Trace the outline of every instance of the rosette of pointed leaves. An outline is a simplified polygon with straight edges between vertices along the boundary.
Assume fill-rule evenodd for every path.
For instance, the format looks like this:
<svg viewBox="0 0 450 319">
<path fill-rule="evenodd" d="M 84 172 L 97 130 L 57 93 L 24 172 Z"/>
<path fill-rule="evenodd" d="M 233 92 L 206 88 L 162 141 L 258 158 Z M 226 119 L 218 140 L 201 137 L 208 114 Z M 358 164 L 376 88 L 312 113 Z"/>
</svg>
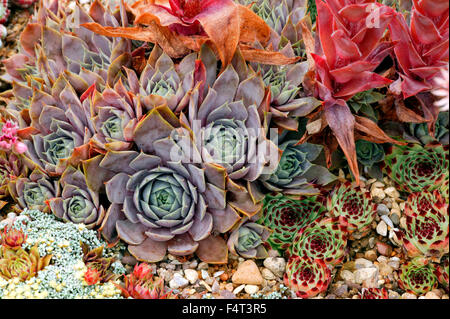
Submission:
<svg viewBox="0 0 450 319">
<path fill-rule="evenodd" d="M 355 113 L 361 113 L 375 121 L 377 121 L 377 116 L 372 106 L 373 104 L 378 102 L 384 98 L 384 95 L 372 89 L 355 94 L 352 98 L 347 101 L 347 103 Z"/>
<path fill-rule="evenodd" d="M 347 231 L 351 233 L 356 231 L 362 233 L 364 233 L 369 230 L 376 215 L 376 209 L 377 205 L 371 201 L 371 196 L 369 191 L 363 190 L 360 186 L 356 186 L 349 182 L 344 183 L 336 186 L 328 198 L 327 205 L 331 215 L 339 219 L 341 223 L 347 227 Z"/>
<path fill-rule="evenodd" d="M 406 129 L 402 137 L 409 142 L 416 142 L 420 143 L 424 145 L 428 144 L 434 141 L 437 141 L 442 144 L 445 145 L 449 144 L 449 112 L 440 112 L 438 116 L 435 124 L 434 133 L 434 137 L 431 136 L 426 123 L 410 123 L 406 125 Z"/>
<path fill-rule="evenodd" d="M 268 228 L 263 225 L 256 223 L 257 214 L 250 219 L 246 218 L 242 219 L 236 227 L 230 234 L 227 244 L 230 252 L 236 255 L 246 258 L 254 258 L 259 259 L 268 257 L 268 253 L 264 245 L 271 232 Z"/>
<path fill-rule="evenodd" d="M 47 255 L 44 257 L 40 257 L 37 246 L 33 246 L 28 252 L 21 248 L 15 250 L 9 249 L 5 247 L 1 247 L 0 252 L 0 276 L 7 280 L 15 278 L 19 278 L 20 280 L 25 281 L 33 277 L 41 270 L 47 266 L 50 262 L 52 255 Z"/>
<path fill-rule="evenodd" d="M 0 199 L 5 197 L 9 194 L 8 187 L 9 182 L 19 177 L 26 175 L 27 169 L 22 162 L 21 156 L 8 152 L 0 151 Z"/>
<path fill-rule="evenodd" d="M 396 42 L 394 52 L 401 71 L 399 80 L 401 83 L 399 94 L 403 93 L 404 98 L 412 96 L 424 91 L 430 91 L 433 87 L 432 80 L 439 73 L 440 67 L 445 66 L 448 62 L 449 44 L 448 40 L 449 30 L 448 20 L 449 16 L 449 5 L 447 1 L 437 0 L 414 0 L 411 12 L 411 19 L 409 27 L 402 13 L 396 13 L 394 18 L 389 25 L 390 33 L 392 40 Z M 432 107 L 432 104 L 426 107 Z"/>
<path fill-rule="evenodd" d="M 90 149 L 89 143 L 94 131 L 93 124 L 90 120 L 90 104 L 88 99 L 81 101 L 74 89 L 62 75 L 61 75 L 52 87 L 52 95 L 43 91 L 35 90 L 31 104 L 29 115 L 31 120 L 31 126 L 26 129 L 30 130 L 30 136 L 29 140 L 24 141 L 28 149 L 25 154 L 29 161 L 30 166 L 35 166 L 39 167 L 51 176 L 60 175 L 64 170 L 68 164 L 77 165 L 81 160 L 89 157 Z"/>
<path fill-rule="evenodd" d="M 317 259 L 315 260 L 307 256 L 293 256 L 288 261 L 286 267 L 286 272 L 284 275 L 284 282 L 298 297 L 305 298 L 311 298 L 326 290 L 331 282 L 331 272 L 327 264 L 325 264 L 323 260 Z"/>
<path fill-rule="evenodd" d="M 323 203 L 323 198 L 316 196 L 306 196 L 296 199 L 279 194 L 275 195 L 265 195 L 264 204 L 259 222 L 273 231 L 267 240 L 271 247 L 278 250 L 281 254 L 290 247 L 297 232 L 321 216 L 326 212 L 326 208 Z"/>
<path fill-rule="evenodd" d="M 392 81 L 372 72 L 389 53 L 392 48 L 391 43 L 381 41 L 387 26 L 393 15 L 393 9 L 373 1 L 362 0 L 350 1 L 329 0 L 331 1 L 316 0 L 318 16 L 317 25 L 321 48 L 316 53 L 310 52 L 315 65 L 315 78 L 310 80 L 315 84 L 311 88 L 314 92 L 314 96 L 324 101 L 323 112 L 315 117 L 310 119 L 311 123 L 320 117 L 322 124 L 318 132 L 322 132 L 328 125 L 341 149 L 343 150 L 355 179 L 359 184 L 359 176 L 355 146 L 355 131 L 363 133 L 371 141 L 379 143 L 389 142 L 398 143 L 388 137 L 372 120 L 352 114 L 346 102 L 357 93 L 384 86 Z M 335 141 L 321 141 L 328 149 L 327 161 L 331 165 L 331 155 L 337 147 Z M 377 28 L 371 26 L 372 17 L 376 17 Z M 308 133 L 305 139 L 316 132 Z"/>
<path fill-rule="evenodd" d="M 434 273 L 437 278 L 439 282 L 445 289 L 448 293 L 449 287 L 449 261 L 448 256 L 441 265 L 437 265 L 436 269 Z"/>
<path fill-rule="evenodd" d="M 237 213 L 227 206 L 224 187 L 225 173 L 216 167 L 210 166 L 204 169 L 192 163 L 184 152 L 183 145 L 192 146 L 189 132 L 182 127 L 178 119 L 166 105 L 153 109 L 145 118 L 141 120 L 134 131 L 134 140 L 140 152 L 132 151 L 108 151 L 105 156 L 98 156 L 85 162 L 85 171 L 89 180 L 88 184 L 97 189 L 106 181 L 106 193 L 111 204 L 101 228 L 104 237 L 110 242 L 115 242 L 120 238 L 129 244 L 128 249 L 138 260 L 153 262 L 163 259 L 167 251 L 174 255 L 188 255 L 195 252 L 199 258 L 215 263 L 226 262 L 227 254 L 226 242 L 221 238 L 212 235 L 212 231 L 226 232 L 236 223 L 239 217 Z"/>
<path fill-rule="evenodd" d="M 166 291 L 163 278 L 154 278 L 148 266 L 143 268 L 144 263 L 134 265 L 134 270 L 131 274 L 124 276 L 123 280 L 124 282 L 124 286 L 117 286 L 121 290 L 124 297 L 127 298 L 131 297 L 135 299 L 174 299 L 177 297 L 170 291 Z"/>
<path fill-rule="evenodd" d="M 303 62 L 282 67 L 262 65 L 257 65 L 257 69 L 262 73 L 264 84 L 270 88 L 270 106 L 268 110 L 272 116 L 271 120 L 279 127 L 290 130 L 297 130 L 298 124 L 297 118 L 305 116 L 309 114 L 315 109 L 321 105 L 321 102 L 313 97 L 300 97 L 299 92 L 305 75 L 309 67 L 309 62 Z"/>
<path fill-rule="evenodd" d="M 115 84 L 114 89 L 108 87 L 101 92 L 95 91 L 93 94 L 91 108 L 93 111 L 92 121 L 95 132 L 90 142 L 98 152 L 104 153 L 108 150 L 115 150 L 117 151 L 130 149 L 132 146 L 132 133 L 139 120 L 143 115 L 141 103 L 138 98 L 130 94 L 120 80 Z"/>
<path fill-rule="evenodd" d="M 383 288 L 363 288 L 362 291 L 359 296 L 361 300 L 362 299 L 389 299 L 389 297 L 387 289 Z"/>
<path fill-rule="evenodd" d="M 355 144 L 357 157 L 359 163 L 360 163 L 366 167 L 372 167 L 376 163 L 380 162 L 384 160 L 385 153 L 382 145 L 367 141 L 363 140 L 357 140 Z"/>
<path fill-rule="evenodd" d="M 61 190 L 61 195 L 48 201 L 49 206 L 54 215 L 66 222 L 71 222 L 76 224 L 83 223 L 90 229 L 100 225 L 105 215 L 105 211 L 102 205 L 100 204 L 99 193 L 92 190 L 88 187 L 84 173 L 72 166 L 68 166 L 62 175 L 59 181 Z"/>
<path fill-rule="evenodd" d="M 412 145 L 391 147 L 387 153 L 385 158 L 384 169 L 387 174 L 395 181 L 399 190 L 407 192 L 420 192 L 426 190 L 432 191 L 439 188 L 444 185 L 449 178 L 449 163 L 448 146 L 443 146 L 439 144 L 434 143 L 423 146 L 416 144 Z"/>
<path fill-rule="evenodd" d="M 437 279 L 433 272 L 434 272 L 434 267 L 426 258 L 420 257 L 416 257 L 416 258 L 408 262 L 400 267 L 399 272 L 399 278 L 398 283 L 400 288 L 408 292 L 413 293 L 419 295 L 423 295 L 437 287 L 438 283 Z"/>
<path fill-rule="evenodd" d="M 444 254 L 448 253 L 449 245 L 449 224 L 448 205 L 442 197 L 439 190 L 431 192 L 423 191 L 409 195 L 405 207 L 404 213 L 406 217 L 406 228 L 402 231 L 396 232 L 397 236 L 402 243 L 409 256 L 413 257 L 421 255 L 427 256 L 433 260 L 439 261 Z"/>
<path fill-rule="evenodd" d="M 271 191 L 283 192 L 284 194 L 299 195 L 312 195 L 320 193 L 314 185 L 327 185 L 336 178 L 325 167 L 312 163 L 320 154 L 323 148 L 319 145 L 305 143 L 297 145 L 298 140 L 288 140 L 279 145 L 279 149 L 283 152 L 275 172 L 271 174 L 264 174 L 259 179 L 266 188 Z"/>
<path fill-rule="evenodd" d="M 7 73 L 6 80 L 15 81 L 20 83 L 16 90 L 25 95 L 19 97 L 23 98 L 30 94 L 28 82 L 34 82 L 39 88 L 43 83 L 49 89 L 62 73 L 80 95 L 94 83 L 100 88 L 108 84 L 112 86 L 114 81 L 120 74 L 121 66 L 128 66 L 131 62 L 130 42 L 125 39 L 113 39 L 99 35 L 80 27 L 81 23 L 99 22 L 112 26 L 127 25 L 126 15 L 121 5 L 121 13 L 116 13 L 104 8 L 100 1 L 93 1 L 88 14 L 78 3 L 73 9 L 52 0 L 42 2 L 32 20 L 23 31 L 20 38 L 20 52 L 4 62 Z"/>
<path fill-rule="evenodd" d="M 8 249 L 16 250 L 20 248 L 23 244 L 26 241 L 27 237 L 23 232 L 21 229 L 18 229 L 11 227 L 6 226 L 3 231 L 4 232 L 0 235 L 1 237 L 1 246 L 2 246 Z"/>
<path fill-rule="evenodd" d="M 87 267 L 89 272 L 91 270 L 93 281 L 104 283 L 111 280 L 115 280 L 117 276 L 112 272 L 111 265 L 115 261 L 115 257 L 103 257 L 103 246 L 97 247 L 91 250 L 86 243 L 81 242 L 81 245 L 83 253 L 83 261 Z"/>
<path fill-rule="evenodd" d="M 132 70 L 126 69 L 128 84 L 132 92 L 140 95 L 143 102 L 144 107 L 148 110 L 156 106 L 167 104 L 171 110 L 177 113 L 187 106 L 189 101 L 190 91 L 194 86 L 199 72 L 199 64 L 196 62 L 197 54 L 193 53 L 185 57 L 176 65 L 172 59 L 156 45 L 155 45 L 146 64 L 138 78 L 137 74 Z"/>
<path fill-rule="evenodd" d="M 313 259 L 318 259 L 323 260 L 326 264 L 335 265 L 339 264 L 345 256 L 347 243 L 347 228 L 340 223 L 338 218 L 325 218 L 320 220 L 317 220 L 302 229 L 296 234 L 292 244 L 289 249 L 291 256 L 307 256 Z"/>
<path fill-rule="evenodd" d="M 11 181 L 8 187 L 10 195 L 17 204 L 13 207 L 17 212 L 27 208 L 31 210 L 36 209 L 44 212 L 48 212 L 49 208 L 46 203 L 49 200 L 59 196 L 59 186 L 58 182 L 53 180 L 39 169 L 35 169 L 27 178 L 18 178 Z"/>
</svg>

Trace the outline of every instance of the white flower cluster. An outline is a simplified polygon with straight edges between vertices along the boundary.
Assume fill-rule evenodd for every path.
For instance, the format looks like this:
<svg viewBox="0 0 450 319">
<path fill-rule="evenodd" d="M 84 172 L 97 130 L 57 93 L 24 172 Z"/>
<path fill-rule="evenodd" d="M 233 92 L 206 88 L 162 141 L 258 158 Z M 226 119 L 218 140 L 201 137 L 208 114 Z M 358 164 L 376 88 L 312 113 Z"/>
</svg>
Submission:
<svg viewBox="0 0 450 319">
<path fill-rule="evenodd" d="M 41 256 L 52 254 L 51 264 L 41 271 L 36 276 L 25 282 L 20 282 L 17 278 L 7 281 L 0 277 L 0 298 L 53 298 L 58 299 L 87 298 L 121 298 L 119 290 L 111 282 L 88 286 L 84 280 L 84 274 L 87 269 L 82 260 L 83 253 L 81 248 L 80 241 L 88 244 L 91 249 L 106 244 L 98 239 L 95 231 L 89 230 L 81 224 L 65 223 L 58 221 L 53 215 L 34 210 L 29 210 L 24 212 L 14 220 L 13 228 L 21 229 L 28 237 L 22 248 L 28 249 L 37 244 Z M 108 257 L 119 254 L 124 247 L 124 245 L 104 250 L 104 255 Z M 113 271 L 117 274 L 122 274 L 126 271 L 120 262 L 116 261 L 113 265 Z M 0 230 L 5 226 L 0 225 Z"/>
</svg>

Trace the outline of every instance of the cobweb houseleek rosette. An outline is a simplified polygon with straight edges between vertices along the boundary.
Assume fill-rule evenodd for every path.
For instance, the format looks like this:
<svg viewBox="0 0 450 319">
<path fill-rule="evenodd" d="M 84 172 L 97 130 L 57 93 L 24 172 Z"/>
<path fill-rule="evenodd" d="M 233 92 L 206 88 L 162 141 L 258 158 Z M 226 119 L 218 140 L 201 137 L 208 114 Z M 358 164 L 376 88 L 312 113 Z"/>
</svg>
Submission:
<svg viewBox="0 0 450 319">
<path fill-rule="evenodd" d="M 399 270 L 399 278 L 398 283 L 400 288 L 408 292 L 413 293 L 419 295 L 423 295 L 437 287 L 438 283 L 436 276 L 434 275 L 434 271 L 435 267 L 425 258 L 421 257 L 417 257 L 412 260 L 401 266 Z"/>
<path fill-rule="evenodd" d="M 346 227 L 341 224 L 337 218 L 326 218 L 319 220 L 317 220 L 303 228 L 297 233 L 289 250 L 290 256 L 307 256 L 316 259 L 323 260 L 325 263 L 333 266 L 339 264 L 345 256 L 347 252 L 347 232 Z"/>
<path fill-rule="evenodd" d="M 448 145 L 444 146 L 436 143 L 431 143 L 423 147 L 417 144 L 391 147 L 385 158 L 384 169 L 385 173 L 393 179 L 399 190 L 406 192 L 419 192 L 427 190 L 432 191 L 439 188 L 449 181 L 449 164 Z"/>
<path fill-rule="evenodd" d="M 58 197 L 60 193 L 60 189 L 58 181 L 54 180 L 39 169 L 35 169 L 28 177 L 21 177 L 11 181 L 8 186 L 9 192 L 16 204 L 12 207 L 18 212 L 19 212 L 26 208 L 32 210 L 39 210 L 43 212 L 49 212 L 49 207 L 45 202 L 55 197 Z"/>
<path fill-rule="evenodd" d="M 105 210 L 100 203 L 99 193 L 90 189 L 87 183 L 85 174 L 82 171 L 71 166 L 68 166 L 62 175 L 59 181 L 61 192 L 60 196 L 48 200 L 48 204 L 54 215 L 66 222 L 71 222 L 77 224 L 85 224 L 88 229 L 91 229 L 101 224 L 105 215 Z"/>
<path fill-rule="evenodd" d="M 298 198 L 294 198 L 279 194 L 273 195 L 269 194 L 264 197 L 264 203 L 259 221 L 263 225 L 267 226 L 272 232 L 267 241 L 273 249 L 277 249 L 281 254 L 289 248 L 297 232 L 327 212 L 324 203 L 324 199 L 320 196 L 305 196 Z"/>
<path fill-rule="evenodd" d="M 191 161 L 187 154 L 192 151 L 197 151 L 193 148 L 189 131 L 182 127 L 178 119 L 166 105 L 152 109 L 146 117 L 139 122 L 134 131 L 133 138 L 139 151 L 109 151 L 103 156 L 99 156 L 85 162 L 85 168 L 89 179 L 88 184 L 97 190 L 106 181 L 106 194 L 111 203 L 100 229 L 107 242 L 114 243 L 121 239 L 127 243 L 129 252 L 140 261 L 155 262 L 163 259 L 167 251 L 174 255 L 184 256 L 195 252 L 200 259 L 212 263 L 226 263 L 228 252 L 225 241 L 214 234 L 228 231 L 239 220 L 239 215 L 227 205 L 224 186 L 225 172 L 211 164 L 203 168 Z"/>
<path fill-rule="evenodd" d="M 357 232 L 363 234 L 367 233 L 370 229 L 373 221 L 376 215 L 376 204 L 372 202 L 370 192 L 366 190 L 364 190 L 359 186 L 354 185 L 350 182 L 346 182 L 335 186 L 328 198 L 327 203 L 328 210 L 332 216 L 338 218 L 341 223 L 346 226 L 348 232 L 350 233 Z"/>
<path fill-rule="evenodd" d="M 444 254 L 448 254 L 449 244 L 449 226 L 448 203 L 445 202 L 438 189 L 431 192 L 422 192 L 410 194 L 406 203 L 404 211 L 406 219 L 406 229 L 395 232 L 410 257 L 420 256 L 423 255 L 435 261 L 439 261 Z"/>
<path fill-rule="evenodd" d="M 90 153 L 89 141 L 94 133 L 94 129 L 93 124 L 90 119 L 90 101 L 87 99 L 81 101 L 76 92 L 62 74 L 53 85 L 51 94 L 39 90 L 35 90 L 31 104 L 29 115 L 31 120 L 31 125 L 23 130 L 28 132 L 28 140 L 24 141 L 28 148 L 25 154 L 28 164 L 32 167 L 38 167 L 51 176 L 56 176 L 61 175 L 64 170 L 69 164 L 74 165 L 78 165 L 80 161 L 89 157 Z"/>
<path fill-rule="evenodd" d="M 298 297 L 305 298 L 312 298 L 325 291 L 326 291 L 332 279 L 331 276 L 331 271 L 328 265 L 323 260 L 311 258 L 307 256 L 293 256 L 287 261 L 286 270 L 283 280 L 285 285 L 289 287 Z"/>
</svg>

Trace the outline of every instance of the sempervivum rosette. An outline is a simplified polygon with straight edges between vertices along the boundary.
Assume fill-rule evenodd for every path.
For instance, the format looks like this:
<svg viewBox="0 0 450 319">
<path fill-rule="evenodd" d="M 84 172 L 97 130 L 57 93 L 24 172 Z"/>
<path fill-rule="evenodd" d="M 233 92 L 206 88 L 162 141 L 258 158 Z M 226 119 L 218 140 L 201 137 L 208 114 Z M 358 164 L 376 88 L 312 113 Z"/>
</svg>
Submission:
<svg viewBox="0 0 450 319">
<path fill-rule="evenodd" d="M 447 292 L 449 291 L 449 260 L 448 255 L 447 257 L 441 265 L 437 265 L 434 273 L 436 276 L 440 284 L 444 287 Z"/>
<path fill-rule="evenodd" d="M 260 259 L 268 257 L 268 253 L 264 245 L 271 232 L 268 228 L 255 222 L 257 215 L 256 215 L 249 219 L 247 218 L 242 219 L 231 233 L 227 243 L 230 252 L 236 255 L 246 258 L 253 258 Z"/>
<path fill-rule="evenodd" d="M 297 130 L 298 125 L 297 118 L 305 116 L 309 114 L 315 109 L 321 105 L 321 102 L 313 97 L 301 96 L 305 94 L 301 90 L 301 85 L 305 75 L 309 68 L 309 62 L 303 62 L 286 66 L 279 66 L 257 65 L 255 68 L 259 71 L 261 71 L 265 85 L 270 88 L 270 104 L 269 111 L 272 117 L 273 123 L 279 127 L 290 130 Z"/>
<path fill-rule="evenodd" d="M 444 146 L 434 143 L 423 147 L 417 144 L 405 146 L 396 146 L 391 148 L 385 159 L 385 164 L 384 168 L 386 173 L 397 183 L 398 189 L 407 192 L 420 192 L 426 190 L 432 191 L 441 187 L 449 179 L 449 164 L 448 145 Z"/>
<path fill-rule="evenodd" d="M 383 288 L 362 288 L 362 290 L 360 294 L 359 295 L 359 299 L 389 299 L 389 297 L 387 289 Z"/>
<path fill-rule="evenodd" d="M 71 166 L 68 166 L 62 175 L 59 181 L 61 189 L 61 193 L 59 197 L 52 198 L 48 202 L 50 208 L 54 215 L 66 222 L 71 222 L 77 224 L 85 224 L 87 228 L 93 228 L 101 223 L 106 212 L 100 203 L 99 194 L 88 187 L 85 175 L 82 171 Z"/>
<path fill-rule="evenodd" d="M 9 194 L 8 187 L 8 183 L 15 178 L 25 175 L 28 169 L 22 164 L 21 156 L 10 152 L 0 151 L 0 199 L 7 196 Z"/>
<path fill-rule="evenodd" d="M 138 98 L 130 94 L 126 89 L 121 80 L 115 84 L 114 89 L 108 87 L 101 92 L 95 91 L 93 94 L 91 108 L 93 112 L 92 122 L 94 127 L 95 132 L 91 140 L 93 146 L 100 152 L 105 152 L 105 150 L 126 150 L 132 148 L 132 133 L 138 121 L 143 115 L 141 104 Z"/>
<path fill-rule="evenodd" d="M 341 225 L 337 218 L 326 218 L 314 222 L 302 229 L 297 233 L 293 242 L 289 249 L 290 254 L 296 256 L 308 256 L 314 259 L 319 259 L 330 265 L 335 265 L 340 263 L 345 256 L 347 243 L 347 232 L 345 226 Z"/>
<path fill-rule="evenodd" d="M 370 168 L 375 164 L 384 160 L 385 153 L 382 145 L 374 143 L 369 141 L 363 140 L 357 140 L 355 143 L 357 158 L 358 162 L 364 166 Z"/>
<path fill-rule="evenodd" d="M 284 275 L 284 282 L 298 297 L 305 298 L 311 298 L 318 295 L 320 293 L 326 291 L 331 281 L 331 272 L 327 265 L 323 261 L 318 259 L 316 260 L 306 256 L 293 256 L 287 261 L 286 272 Z"/>
<path fill-rule="evenodd" d="M 281 194 L 275 195 L 265 195 L 264 204 L 261 214 L 260 223 L 272 230 L 272 233 L 267 240 L 271 247 L 278 250 L 282 253 L 289 248 L 297 232 L 321 216 L 326 212 L 326 208 L 321 197 L 317 196 L 306 196 L 298 198 L 293 198 L 285 196 Z"/>
<path fill-rule="evenodd" d="M 327 205 L 331 215 L 339 219 L 342 224 L 346 226 L 348 231 L 352 233 L 356 231 L 363 234 L 369 230 L 376 215 L 376 209 L 377 205 L 371 201 L 371 196 L 369 191 L 363 189 L 359 186 L 352 185 L 352 182 L 345 182 L 335 187 L 328 199 Z"/>
<path fill-rule="evenodd" d="M 200 56 L 204 67 L 203 80 L 194 89 L 189 103 L 188 116 L 181 114 L 180 118 L 183 123 L 192 130 L 195 145 L 199 152 L 198 158 L 192 157 L 192 160 L 204 163 L 218 168 L 226 173 L 227 178 L 224 182 L 230 192 L 229 199 L 230 206 L 250 217 L 256 214 L 261 208 L 260 195 L 256 196 L 251 184 L 264 172 L 270 172 L 275 168 L 279 158 L 279 151 L 275 144 L 266 137 L 266 129 L 262 124 L 262 119 L 258 113 L 257 107 L 264 103 L 264 84 L 260 75 L 250 72 L 238 50 L 232 62 L 216 79 L 217 67 L 217 62 L 212 52 L 207 47 L 203 47 Z"/>
<path fill-rule="evenodd" d="M 434 274 L 434 266 L 426 259 L 422 257 L 416 257 L 416 258 L 408 262 L 400 267 L 399 272 L 399 278 L 398 283 L 400 288 L 408 292 L 420 295 L 426 294 L 429 291 L 437 287 L 438 283 L 436 276 Z"/>
<path fill-rule="evenodd" d="M 28 129 L 31 135 L 29 140 L 24 141 L 28 148 L 26 155 L 31 165 L 39 167 L 51 176 L 57 175 L 61 175 L 68 164 L 77 165 L 81 160 L 89 157 L 89 141 L 93 134 L 94 129 L 90 117 L 90 106 L 88 98 L 81 102 L 75 91 L 65 78 L 61 75 L 53 86 L 51 95 L 39 90 L 35 90 L 32 101 L 29 115 L 31 119 L 31 125 Z"/>
<path fill-rule="evenodd" d="M 264 174 L 259 179 L 266 188 L 271 191 L 283 192 L 284 194 L 295 195 L 314 195 L 320 193 L 316 185 L 325 185 L 330 183 L 337 178 L 324 167 L 312 162 L 318 158 L 322 150 L 322 146 L 308 143 L 299 144 L 297 139 L 283 141 L 279 146 L 280 150 L 283 152 L 279 163 L 276 170 L 271 174 Z"/>
<path fill-rule="evenodd" d="M 126 69 L 128 84 L 132 92 L 140 95 L 146 109 L 150 109 L 154 107 L 166 103 L 172 111 L 178 112 L 188 105 L 191 90 L 194 86 L 196 75 L 198 72 L 196 60 L 197 54 L 193 53 L 185 57 L 177 64 L 165 53 L 161 49 L 159 46 L 155 45 L 145 66 L 138 79 L 136 72 L 130 69 Z"/>
<path fill-rule="evenodd" d="M 227 206 L 224 186 L 225 172 L 212 165 L 203 168 L 191 163 L 186 153 L 193 150 L 189 134 L 180 124 L 178 119 L 166 105 L 153 109 L 145 118 L 141 120 L 134 131 L 134 140 L 140 151 L 108 151 L 105 156 L 96 157 L 84 163 L 90 180 L 88 184 L 98 187 L 106 180 L 106 193 L 111 204 L 101 228 L 103 236 L 110 242 L 116 242 L 119 238 L 128 243 L 128 250 L 140 261 L 155 262 L 163 259 L 167 251 L 174 255 L 188 255 L 195 252 L 200 259 L 213 263 L 226 263 L 228 252 L 225 241 L 214 233 L 227 231 L 238 221 L 239 215 Z"/>
<path fill-rule="evenodd" d="M 49 209 L 45 202 L 55 197 L 59 196 L 59 186 L 58 182 L 53 180 L 47 175 L 39 169 L 35 169 L 27 178 L 23 177 L 11 181 L 9 185 L 9 190 L 11 197 L 16 201 L 15 210 L 20 211 L 26 208 L 39 210 L 47 213 Z"/>
<path fill-rule="evenodd" d="M 449 245 L 449 224 L 448 203 L 445 202 L 438 190 L 431 192 L 426 192 L 414 193 L 409 196 L 405 206 L 404 213 L 406 217 L 406 229 L 396 232 L 397 237 L 400 239 L 409 256 L 413 257 L 415 256 L 424 255 L 438 261 L 444 254 L 448 253 Z"/>
<path fill-rule="evenodd" d="M 431 136 L 426 123 L 409 123 L 405 125 L 406 127 L 405 131 L 403 134 L 403 138 L 409 142 L 416 143 L 420 143 L 424 145 L 436 141 L 444 145 L 449 144 L 449 112 L 440 112 L 434 125 L 434 136 Z"/>
</svg>

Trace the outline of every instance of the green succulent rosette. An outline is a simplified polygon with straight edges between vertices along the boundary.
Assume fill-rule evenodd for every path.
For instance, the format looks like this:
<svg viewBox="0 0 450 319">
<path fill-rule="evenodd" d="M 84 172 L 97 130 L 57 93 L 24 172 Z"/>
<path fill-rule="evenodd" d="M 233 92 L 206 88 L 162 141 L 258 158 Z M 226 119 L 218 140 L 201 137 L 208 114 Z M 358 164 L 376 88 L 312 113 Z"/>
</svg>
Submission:
<svg viewBox="0 0 450 319">
<path fill-rule="evenodd" d="M 434 137 L 430 135 L 427 124 L 425 123 L 410 123 L 406 125 L 406 129 L 403 135 L 403 137 L 406 141 L 414 143 L 420 143 L 424 145 L 428 144 L 434 141 L 436 141 L 444 145 L 449 145 L 449 112 L 440 112 L 437 118 L 434 129 Z"/>
<path fill-rule="evenodd" d="M 332 279 L 331 275 L 331 271 L 327 264 L 323 260 L 311 258 L 307 256 L 293 256 L 287 261 L 286 271 L 283 278 L 285 285 L 291 289 L 299 298 L 312 298 L 325 291 L 326 291 Z"/>
<path fill-rule="evenodd" d="M 347 227 L 348 232 L 352 233 L 355 232 L 364 233 L 370 230 L 371 225 L 375 218 L 377 205 L 372 202 L 370 192 L 363 190 L 360 186 L 356 186 L 349 182 L 345 182 L 336 186 L 333 190 L 328 198 L 327 203 L 328 211 L 329 209 L 331 215 L 339 219 L 341 223 Z"/>
<path fill-rule="evenodd" d="M 400 267 L 399 272 L 399 278 L 398 283 L 400 288 L 408 292 L 419 295 L 423 295 L 437 287 L 438 281 L 434 273 L 435 267 L 426 259 L 422 257 L 416 257 L 416 258 L 408 262 Z"/>
<path fill-rule="evenodd" d="M 426 191 L 417 193 L 410 194 L 405 206 L 404 213 L 406 220 L 406 229 L 395 232 L 410 257 L 425 256 L 435 261 L 439 262 L 443 255 L 448 254 L 449 246 L 449 224 L 448 203 L 445 202 L 438 190 L 431 192 Z"/>
<path fill-rule="evenodd" d="M 301 229 L 308 225 L 321 216 L 326 212 L 326 208 L 323 204 L 323 198 L 320 196 L 305 196 L 295 199 L 281 194 L 273 195 L 265 195 L 264 203 L 259 222 L 273 231 L 267 240 L 271 247 L 282 253 L 289 248 L 297 232 Z"/>
<path fill-rule="evenodd" d="M 271 232 L 270 229 L 253 221 L 256 217 L 251 218 L 253 219 L 244 218 L 231 233 L 227 243 L 230 252 L 236 255 L 246 258 L 251 258 L 260 259 L 268 257 L 268 253 L 264 245 Z"/>
<path fill-rule="evenodd" d="M 357 158 L 358 162 L 365 166 L 370 168 L 376 163 L 383 161 L 385 156 L 385 153 L 382 145 L 364 140 L 358 140 L 355 142 Z"/>
<path fill-rule="evenodd" d="M 325 219 L 318 220 L 303 228 L 297 233 L 289 250 L 291 256 L 307 256 L 313 259 L 318 259 L 323 260 L 326 264 L 335 265 L 339 264 L 342 261 L 346 254 L 347 242 L 347 232 L 346 227 L 341 224 L 337 218 L 323 218 Z"/>
<path fill-rule="evenodd" d="M 405 146 L 399 146 L 391 147 L 385 158 L 384 169 L 385 173 L 393 179 L 399 190 L 406 192 L 419 192 L 427 190 L 430 191 L 441 188 L 446 183 L 448 183 L 449 175 L 449 161 L 448 146 L 443 146 L 437 143 L 434 143 L 423 146 L 416 144 L 409 144 Z"/>
</svg>

